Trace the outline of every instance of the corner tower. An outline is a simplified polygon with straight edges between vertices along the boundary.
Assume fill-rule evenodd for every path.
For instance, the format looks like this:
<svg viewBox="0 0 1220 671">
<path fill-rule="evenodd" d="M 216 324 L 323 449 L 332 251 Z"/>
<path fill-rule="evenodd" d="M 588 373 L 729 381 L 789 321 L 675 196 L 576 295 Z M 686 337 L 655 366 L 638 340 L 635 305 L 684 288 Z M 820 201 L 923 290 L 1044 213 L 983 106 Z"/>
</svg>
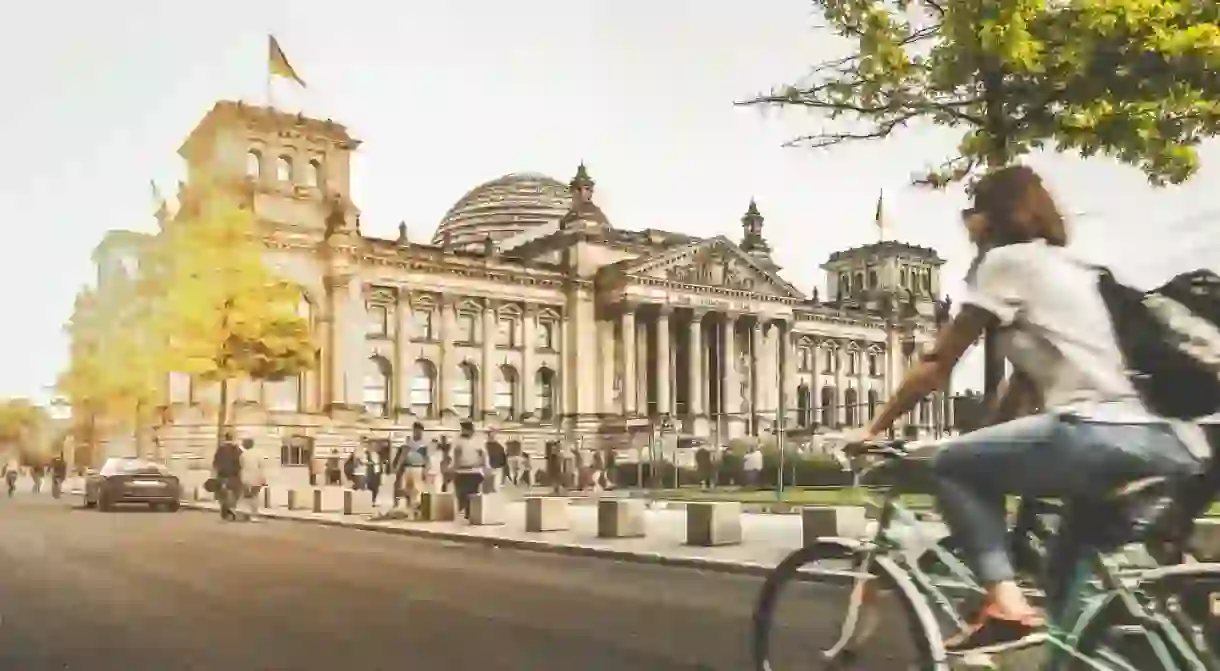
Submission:
<svg viewBox="0 0 1220 671">
<path fill-rule="evenodd" d="M 844 306 L 877 310 L 887 301 L 892 305 L 913 306 L 917 314 L 929 318 L 935 316 L 941 286 L 939 272 L 945 261 L 939 257 L 935 250 L 895 241 L 884 241 L 834 253 L 822 267 L 826 274 L 827 299 Z"/>
<path fill-rule="evenodd" d="M 188 179 L 179 196 L 182 203 L 189 207 L 196 187 L 209 182 L 231 192 L 247 205 L 252 206 L 260 220 L 281 227 L 326 232 L 337 202 L 347 205 L 344 209 L 355 217 L 355 208 L 350 206 L 350 157 L 360 144 L 341 124 L 232 101 L 221 101 L 216 104 L 190 134 L 178 152 L 186 162 Z"/>
</svg>

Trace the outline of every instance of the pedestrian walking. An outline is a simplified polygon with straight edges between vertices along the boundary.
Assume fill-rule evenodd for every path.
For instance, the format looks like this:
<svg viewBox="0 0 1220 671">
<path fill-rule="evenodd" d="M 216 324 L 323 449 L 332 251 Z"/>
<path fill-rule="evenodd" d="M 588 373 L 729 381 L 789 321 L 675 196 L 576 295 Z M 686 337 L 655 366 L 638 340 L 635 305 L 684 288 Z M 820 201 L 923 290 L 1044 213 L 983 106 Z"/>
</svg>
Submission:
<svg viewBox="0 0 1220 671">
<path fill-rule="evenodd" d="M 62 494 L 63 484 L 66 479 L 67 469 L 66 462 L 62 454 L 58 454 L 53 459 L 51 465 L 52 489 L 52 497 L 58 500 Z"/>
<path fill-rule="evenodd" d="M 480 490 L 489 463 L 485 447 L 477 445 L 473 439 L 473 422 L 465 421 L 461 425 L 461 432 L 452 449 L 452 460 L 453 482 L 460 512 L 469 521 L 470 497 Z"/>
<path fill-rule="evenodd" d="M 237 519 L 234 509 L 241 492 L 241 448 L 235 443 L 233 433 L 225 433 L 222 442 L 218 445 L 213 458 L 213 477 L 216 483 L 215 494 L 220 505 L 220 516 L 222 520 L 232 521 Z"/>
<path fill-rule="evenodd" d="M 506 447 L 507 465 L 506 478 L 514 487 L 519 486 L 524 465 L 521 442 L 515 441 L 509 441 Z"/>
<path fill-rule="evenodd" d="M 14 496 L 16 485 L 21 468 L 20 463 L 16 457 L 10 457 L 3 470 L 7 488 L 7 494 L 10 498 Z"/>
<path fill-rule="evenodd" d="M 502 489 L 507 467 L 507 455 L 505 447 L 496 439 L 493 431 L 488 430 L 485 446 L 488 459 L 488 473 L 483 485 L 483 490 L 488 493 L 495 493 Z"/>
<path fill-rule="evenodd" d="M 245 519 L 253 522 L 258 521 L 259 505 L 259 497 L 267 483 L 263 466 L 262 460 L 254 450 L 254 441 L 248 437 L 241 441 L 241 454 L 239 458 L 240 471 L 239 476 L 242 489 L 242 498 L 247 508 L 247 515 Z"/>
<path fill-rule="evenodd" d="M 332 451 L 331 455 L 327 458 L 325 466 L 325 480 L 327 485 L 341 485 L 341 470 L 339 453 L 336 451 Z"/>
<path fill-rule="evenodd" d="M 45 468 L 41 465 L 35 465 L 30 469 L 30 473 L 33 485 L 32 489 L 35 494 L 40 493 L 45 472 Z"/>
<path fill-rule="evenodd" d="M 425 459 L 427 448 L 423 440 L 424 427 L 420 422 L 414 422 L 411 435 L 400 447 L 393 461 L 394 485 L 393 492 L 394 496 L 393 505 L 397 506 L 405 491 L 407 474 L 407 469 L 413 467 L 421 468 L 417 474 L 415 485 L 417 489 L 423 486 L 423 468 L 426 464 Z"/>
<path fill-rule="evenodd" d="M 372 450 L 367 450 L 366 456 L 364 484 L 366 489 L 371 492 L 371 500 L 375 507 L 382 482 L 382 465 L 379 452 Z"/>
<path fill-rule="evenodd" d="M 440 471 L 441 477 L 441 491 L 445 492 L 449 491 L 453 482 L 454 476 L 452 464 L 452 445 L 449 441 L 447 436 L 442 436 L 439 449 L 441 453 Z"/>
</svg>

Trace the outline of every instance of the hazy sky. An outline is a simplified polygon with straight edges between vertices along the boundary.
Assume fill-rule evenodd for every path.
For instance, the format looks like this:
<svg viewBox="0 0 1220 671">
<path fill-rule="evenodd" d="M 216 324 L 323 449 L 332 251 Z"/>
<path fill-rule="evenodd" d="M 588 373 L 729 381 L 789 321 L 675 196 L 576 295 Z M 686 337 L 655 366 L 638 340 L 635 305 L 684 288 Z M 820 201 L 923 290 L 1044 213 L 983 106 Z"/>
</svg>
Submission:
<svg viewBox="0 0 1220 671">
<path fill-rule="evenodd" d="M 832 251 L 876 240 L 871 217 L 881 188 L 894 237 L 941 250 L 950 293 L 959 293 L 968 252 L 958 221 L 961 193 L 930 193 L 906 186 L 911 171 L 947 156 L 955 137 L 933 130 L 910 130 L 894 141 L 815 152 L 780 148 L 781 141 L 796 133 L 818 130 L 817 118 L 734 108 L 732 101 L 798 77 L 814 62 L 837 53 L 833 38 L 813 29 L 817 19 L 808 0 L 724 1 L 556 0 L 419 2 L 287 0 L 213 0 L 205 4 L 143 0 L 79 1 L 46 0 L 22 5 L 19 19 L 0 23 L 0 125 L 8 132 L 6 160 L 0 161 L 0 219 L 6 224 L 6 243 L 0 251 L 0 283 L 8 319 L 0 352 L 0 394 L 45 396 L 67 354 L 62 328 L 79 285 L 92 281 L 91 250 L 108 228 L 153 229 L 148 179 L 170 194 L 182 172 L 175 150 L 217 98 L 264 103 L 266 34 L 273 31 L 309 88 L 303 94 L 277 84 L 279 106 L 343 122 L 364 142 L 355 163 L 354 194 L 366 232 L 391 238 L 404 219 L 414 240 L 426 242 L 446 210 L 473 185 L 509 171 L 541 171 L 566 182 L 582 159 L 598 183 L 598 200 L 615 226 L 632 229 L 654 227 L 694 234 L 740 236 L 739 219 L 752 195 L 766 217 L 765 231 L 788 278 L 807 292 L 822 281 L 818 266 Z M 1174 268 L 1216 263 L 1220 237 L 1208 231 L 1220 205 L 1212 190 L 1220 173 L 1220 151 L 1210 150 L 1202 173 L 1188 186 L 1154 191 L 1137 171 L 1101 159 L 1035 158 L 1069 212 L 1077 212 L 1078 243 L 1092 257 L 1112 261 L 1144 281 L 1156 281 Z"/>
</svg>

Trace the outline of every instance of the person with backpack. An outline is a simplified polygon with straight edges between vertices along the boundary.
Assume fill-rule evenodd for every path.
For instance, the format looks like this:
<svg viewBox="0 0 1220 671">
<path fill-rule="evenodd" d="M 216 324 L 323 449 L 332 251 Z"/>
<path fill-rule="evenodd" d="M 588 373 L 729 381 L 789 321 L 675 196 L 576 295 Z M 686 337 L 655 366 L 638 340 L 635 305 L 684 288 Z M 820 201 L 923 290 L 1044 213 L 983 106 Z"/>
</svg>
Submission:
<svg viewBox="0 0 1220 671">
<path fill-rule="evenodd" d="M 851 438 L 849 452 L 884 435 L 894 422 L 949 379 L 955 365 L 988 328 L 998 329 L 997 341 L 1015 371 L 996 403 L 989 426 L 948 440 L 930 459 L 937 502 L 952 535 L 958 539 L 987 596 L 974 623 L 945 642 L 945 649 L 953 653 L 998 651 L 1039 637 L 1044 621 L 1017 585 L 1009 552 L 1004 495 L 1023 495 L 1098 502 L 1128 484 L 1152 477 L 1184 478 L 1198 472 L 1201 464 L 1178 437 L 1172 422 L 1150 410 L 1128 374 L 1129 356 L 1116 329 L 1126 326 L 1105 295 L 1105 274 L 1068 254 L 1065 226 L 1052 197 L 1032 168 L 1014 165 L 987 174 L 975 186 L 972 206 L 962 212 L 963 224 L 979 253 L 966 278 L 970 295 L 957 316 L 941 330 L 934 345 L 923 353 L 870 425 Z M 1074 565 L 1075 549 L 1064 544 L 1055 549 L 1054 566 Z M 1052 576 L 1047 585 L 1048 604 L 1056 605 L 1062 576 Z"/>
<path fill-rule="evenodd" d="M 226 432 L 213 457 L 213 477 L 215 481 L 215 495 L 220 506 L 220 516 L 222 520 L 237 521 L 235 507 L 243 489 L 241 481 L 241 461 L 242 449 L 235 443 L 233 432 Z"/>
<path fill-rule="evenodd" d="M 67 476 L 67 464 L 62 454 L 57 454 L 52 460 L 51 465 L 52 487 L 52 496 L 57 499 L 61 497 L 64 482 Z"/>
</svg>

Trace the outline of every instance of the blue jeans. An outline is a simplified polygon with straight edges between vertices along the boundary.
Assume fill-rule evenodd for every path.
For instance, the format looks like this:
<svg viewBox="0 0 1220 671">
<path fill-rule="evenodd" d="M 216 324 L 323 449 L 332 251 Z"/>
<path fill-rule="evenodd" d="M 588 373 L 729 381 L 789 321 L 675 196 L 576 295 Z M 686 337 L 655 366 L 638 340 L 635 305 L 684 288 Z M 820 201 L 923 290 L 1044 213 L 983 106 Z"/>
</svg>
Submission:
<svg viewBox="0 0 1220 671">
<path fill-rule="evenodd" d="M 930 465 L 936 482 L 938 504 L 950 531 L 958 541 L 978 579 L 984 584 L 1014 579 L 1014 570 L 1008 552 L 1008 533 L 1004 496 L 1015 495 L 1069 499 L 1098 499 L 1132 481 L 1155 476 L 1185 476 L 1197 471 L 1200 465 L 1166 424 L 1124 424 L 1092 422 L 1085 418 L 1040 413 L 952 438 L 931 459 Z"/>
</svg>

